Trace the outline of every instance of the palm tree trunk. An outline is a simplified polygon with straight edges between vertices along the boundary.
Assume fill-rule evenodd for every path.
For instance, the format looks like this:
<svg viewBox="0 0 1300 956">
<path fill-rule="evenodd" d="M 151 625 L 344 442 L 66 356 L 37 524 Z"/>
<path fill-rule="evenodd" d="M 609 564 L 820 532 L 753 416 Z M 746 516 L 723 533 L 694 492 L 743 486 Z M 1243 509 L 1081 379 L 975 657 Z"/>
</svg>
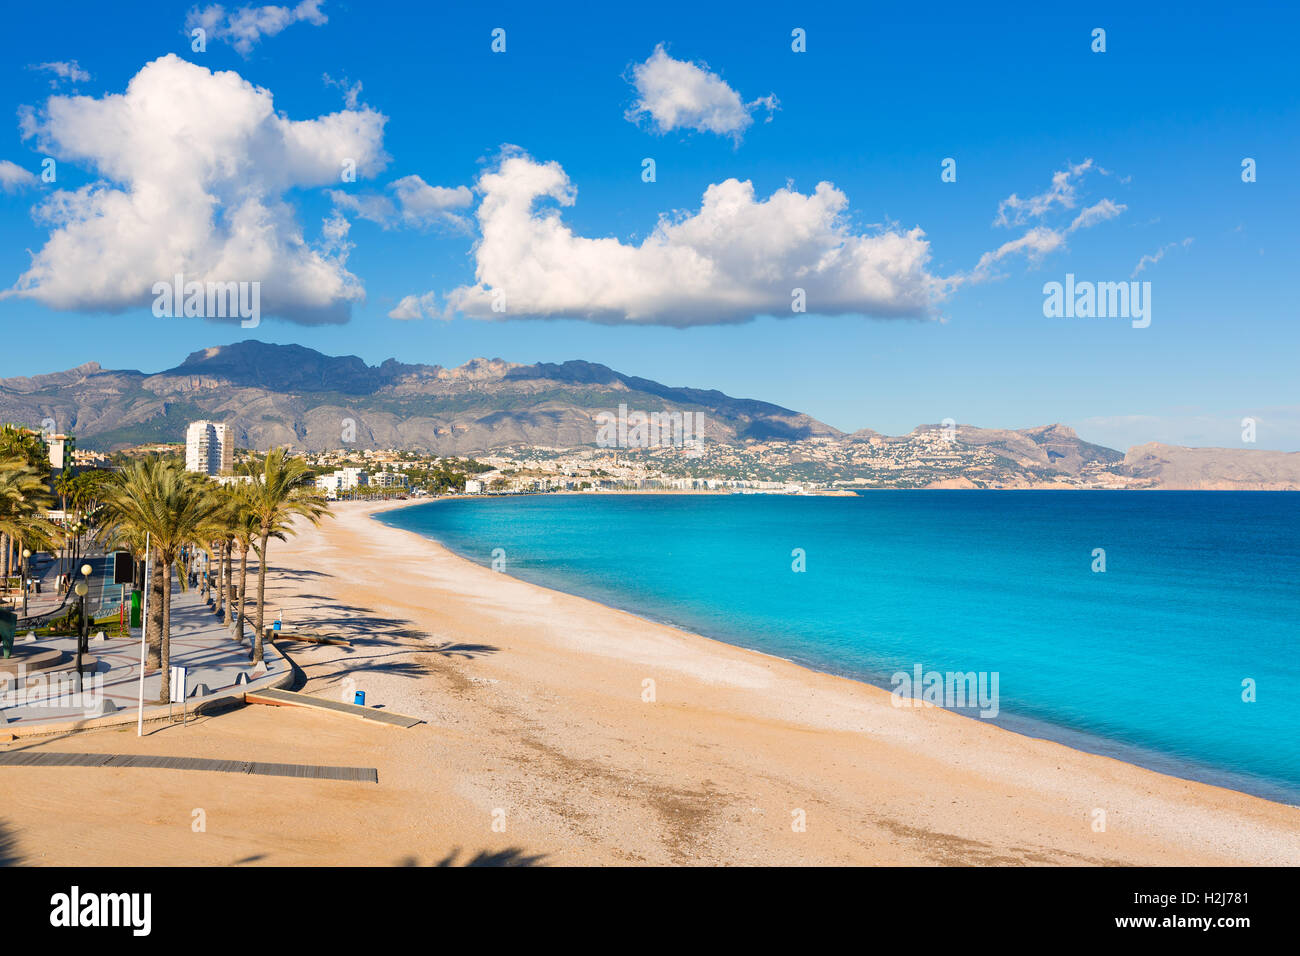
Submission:
<svg viewBox="0 0 1300 956">
<path fill-rule="evenodd" d="M 241 546 L 241 552 L 240 573 L 238 591 L 238 608 L 236 626 L 236 638 L 241 645 L 244 638 L 244 625 L 245 621 L 247 568 L 248 546 Z"/>
<path fill-rule="evenodd" d="M 215 600 L 214 611 L 218 616 L 222 614 L 225 596 L 221 574 L 222 572 L 222 563 L 224 551 L 224 542 L 219 542 L 217 547 L 216 562 L 215 589 Z"/>
<path fill-rule="evenodd" d="M 225 548 L 224 573 L 227 596 L 224 613 L 224 624 L 229 628 L 233 623 L 233 593 L 232 589 L 233 581 L 233 542 L 227 544 Z"/>
<path fill-rule="evenodd" d="M 165 571 L 160 576 L 165 582 L 161 604 L 160 686 L 161 691 L 159 699 L 161 703 L 170 703 L 170 625 L 171 586 L 171 560 L 163 562 Z"/>
<path fill-rule="evenodd" d="M 164 594 L 161 562 L 155 559 L 149 586 L 149 613 L 147 623 L 147 644 L 146 671 L 162 666 L 161 662 L 163 622 L 163 598 Z"/>
<path fill-rule="evenodd" d="M 263 530 L 261 537 L 259 552 L 258 579 L 258 596 L 253 663 L 263 661 L 263 639 L 265 623 L 265 586 L 267 566 L 267 552 L 269 537 L 269 531 Z"/>
</svg>

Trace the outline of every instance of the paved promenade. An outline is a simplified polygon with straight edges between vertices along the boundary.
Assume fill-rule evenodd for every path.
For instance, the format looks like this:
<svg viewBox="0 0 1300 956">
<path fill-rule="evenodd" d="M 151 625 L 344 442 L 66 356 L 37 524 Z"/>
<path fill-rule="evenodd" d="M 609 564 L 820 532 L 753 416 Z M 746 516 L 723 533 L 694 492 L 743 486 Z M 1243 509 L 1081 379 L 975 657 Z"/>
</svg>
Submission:
<svg viewBox="0 0 1300 956">
<path fill-rule="evenodd" d="M 15 681 L 0 673 L 0 732 L 14 732 L 20 728 L 52 720 L 96 718 L 120 710 L 136 711 L 140 670 L 140 635 L 138 627 L 131 638 L 95 639 L 93 631 L 89 645 L 89 656 L 95 659 L 94 670 L 85 676 L 82 696 L 73 695 L 76 641 L 70 637 L 28 641 L 21 628 L 14 648 L 64 651 L 62 670 L 26 672 L 28 686 L 20 690 Z M 240 644 L 193 589 L 185 594 L 174 587 L 171 614 L 171 665 L 187 667 L 187 692 L 207 697 L 234 689 L 241 674 L 255 681 L 251 661 L 252 625 L 246 626 L 244 643 Z M 146 709 L 160 697 L 161 675 L 156 672 L 146 674 L 144 693 Z M 269 676 L 284 676 L 290 665 L 267 645 L 266 664 Z M 200 698 L 191 695 L 187 703 L 191 708 Z M 179 700 L 174 705 L 178 716 L 181 708 Z"/>
<path fill-rule="evenodd" d="M 88 604 L 92 615 L 101 616 L 116 612 L 121 602 L 122 587 L 112 584 L 112 556 L 101 553 L 82 556 L 74 565 L 71 572 L 77 581 L 82 579 L 78 569 L 88 563 L 93 570 L 88 580 Z M 40 582 L 41 594 L 28 593 L 26 618 L 38 618 L 61 609 L 65 603 L 64 597 L 58 586 L 60 563 L 56 556 L 42 552 L 33 556 L 27 576 Z M 22 617 L 22 600 L 19 596 L 7 606 Z M 66 603 L 69 607 L 76 597 L 69 596 Z M 68 573 L 68 565 L 64 564 L 64 572 Z"/>
</svg>

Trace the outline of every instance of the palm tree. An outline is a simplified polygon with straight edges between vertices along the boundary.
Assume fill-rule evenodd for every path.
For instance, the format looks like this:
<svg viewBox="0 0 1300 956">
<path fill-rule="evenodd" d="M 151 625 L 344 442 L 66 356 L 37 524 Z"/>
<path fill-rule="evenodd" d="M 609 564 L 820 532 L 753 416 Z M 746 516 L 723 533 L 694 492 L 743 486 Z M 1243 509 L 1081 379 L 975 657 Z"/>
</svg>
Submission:
<svg viewBox="0 0 1300 956">
<path fill-rule="evenodd" d="M 45 481 L 37 468 L 30 465 L 23 457 L 15 455 L 0 460 L 0 546 L 3 550 L 3 556 L 0 560 L 0 580 L 7 584 L 11 569 L 12 552 L 21 551 L 23 546 L 52 547 L 59 534 L 59 528 L 41 514 L 53 503 Z"/>
<path fill-rule="evenodd" d="M 246 620 L 248 557 L 250 551 L 256 548 L 256 539 L 260 530 L 260 523 L 252 512 L 249 485 L 243 484 L 222 488 L 219 494 L 223 504 L 213 519 L 212 536 L 220 539 L 220 554 L 224 556 L 222 567 L 229 567 L 233 562 L 233 550 L 237 546 L 240 554 L 238 584 L 233 582 L 233 571 L 226 574 L 226 586 L 231 593 L 225 608 L 227 624 L 232 620 L 237 639 L 242 644 Z M 271 537 L 284 537 L 276 532 Z"/>
<path fill-rule="evenodd" d="M 110 526 L 137 539 L 146 533 L 150 536 L 158 583 L 154 588 L 161 610 L 158 665 L 162 673 L 160 702 L 169 703 L 171 580 L 173 566 L 178 565 L 185 547 L 200 539 L 221 502 L 213 493 L 213 486 L 206 478 L 186 472 L 176 461 L 144 459 L 133 463 L 117 475 L 106 496 L 105 511 Z M 181 589 L 186 590 L 189 582 L 181 573 Z"/>
<path fill-rule="evenodd" d="M 161 665 L 163 576 L 156 573 L 147 578 L 149 593 L 147 604 L 148 616 L 144 623 L 147 650 L 146 671 L 157 670 Z M 139 529 L 124 523 L 116 525 L 110 522 L 102 532 L 105 542 L 130 552 L 136 563 L 136 573 L 142 591 L 146 583 L 145 569 L 149 556 L 146 552 L 146 542 L 152 541 L 146 534 L 147 529 Z"/>
<path fill-rule="evenodd" d="M 98 468 L 76 473 L 65 485 L 68 491 L 68 498 L 74 513 L 74 525 L 78 527 L 74 540 L 73 566 L 79 561 L 82 547 L 81 534 L 89 532 L 93 538 L 96 533 L 99 507 L 108 487 L 113 481 L 113 473 Z"/>
<path fill-rule="evenodd" d="M 220 571 L 222 578 L 222 586 L 225 597 L 223 622 L 228 629 L 233 626 L 234 620 L 233 585 L 233 565 L 235 536 L 233 528 L 228 528 L 223 538 L 221 555 L 222 559 Z"/>
<path fill-rule="evenodd" d="M 25 427 L 7 423 L 0 426 L 0 459 L 7 460 L 17 457 L 39 472 L 42 478 L 48 478 L 50 471 L 47 447 L 40 433 Z"/>
<path fill-rule="evenodd" d="M 62 469 L 55 481 L 55 488 L 60 500 L 60 510 L 67 512 L 68 500 L 71 496 L 75 488 L 74 474 L 68 469 Z"/>
<path fill-rule="evenodd" d="M 256 526 L 258 565 L 257 608 L 253 662 L 263 660 L 263 641 L 265 621 L 265 589 L 269 540 L 273 537 L 284 539 L 295 517 L 303 517 L 315 525 L 326 515 L 330 514 L 328 505 L 314 493 L 314 488 L 303 487 L 302 482 L 310 476 L 310 469 L 302 459 L 289 457 L 285 448 L 275 448 L 270 451 L 262 462 L 246 465 L 244 471 L 252 478 L 247 487 L 250 513 Z"/>
</svg>

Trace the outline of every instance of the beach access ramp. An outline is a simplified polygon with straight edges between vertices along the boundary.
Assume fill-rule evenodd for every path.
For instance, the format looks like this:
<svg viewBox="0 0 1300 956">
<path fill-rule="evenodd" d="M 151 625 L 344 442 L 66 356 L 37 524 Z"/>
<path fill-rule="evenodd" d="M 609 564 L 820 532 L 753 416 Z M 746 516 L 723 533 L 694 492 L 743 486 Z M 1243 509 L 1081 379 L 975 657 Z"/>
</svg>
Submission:
<svg viewBox="0 0 1300 956">
<path fill-rule="evenodd" d="M 380 709 L 333 701 L 305 694 L 277 689 L 267 689 L 245 694 L 245 702 L 278 706 L 296 706 L 329 712 L 406 729 L 425 722 L 419 719 Z"/>
</svg>

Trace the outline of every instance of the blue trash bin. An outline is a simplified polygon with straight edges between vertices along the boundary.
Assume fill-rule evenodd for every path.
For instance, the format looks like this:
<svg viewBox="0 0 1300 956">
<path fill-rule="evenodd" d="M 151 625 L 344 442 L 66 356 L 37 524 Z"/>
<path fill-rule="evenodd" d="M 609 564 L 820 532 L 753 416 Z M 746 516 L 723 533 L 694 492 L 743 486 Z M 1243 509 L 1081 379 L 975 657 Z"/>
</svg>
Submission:
<svg viewBox="0 0 1300 956">
<path fill-rule="evenodd" d="M 366 695 L 364 691 L 356 691 L 354 698 L 354 704 L 357 706 L 365 706 L 366 699 Z"/>
<path fill-rule="evenodd" d="M 273 630 L 278 633 L 281 629 L 281 621 L 278 619 L 273 622 Z"/>
</svg>

